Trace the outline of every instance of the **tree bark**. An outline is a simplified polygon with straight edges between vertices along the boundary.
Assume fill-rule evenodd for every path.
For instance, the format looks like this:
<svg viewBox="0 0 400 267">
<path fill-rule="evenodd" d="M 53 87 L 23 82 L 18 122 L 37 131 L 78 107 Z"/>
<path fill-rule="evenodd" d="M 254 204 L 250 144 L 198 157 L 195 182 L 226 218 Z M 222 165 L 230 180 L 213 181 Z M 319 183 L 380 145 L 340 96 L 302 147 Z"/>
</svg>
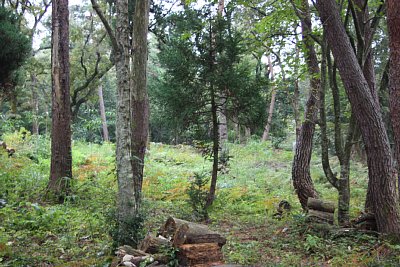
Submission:
<svg viewBox="0 0 400 267">
<path fill-rule="evenodd" d="M 59 202 L 63 202 L 65 197 L 68 193 L 70 185 L 69 179 L 72 179 L 72 165 L 71 142 L 71 134 L 70 91 L 69 66 L 69 19 L 68 0 L 54 0 L 52 10 L 52 102 L 52 120 L 51 143 L 51 157 L 50 178 L 48 186 L 49 191 L 56 197 Z"/>
<path fill-rule="evenodd" d="M 148 49 L 147 41 L 149 18 L 149 0 L 138 0 L 135 4 L 133 35 L 134 52 L 132 76 L 132 93 L 131 93 L 132 109 L 132 166 L 134 186 L 134 191 L 136 210 L 140 208 L 143 177 L 144 160 L 149 132 L 149 107 L 147 89 L 147 71 Z"/>
<path fill-rule="evenodd" d="M 272 85 L 271 91 L 272 89 L 271 96 L 270 105 L 269 105 L 267 122 L 265 126 L 262 138 L 262 141 L 265 141 L 269 139 L 269 135 L 271 126 L 274 108 L 276 95 L 276 89 L 274 85 Z M 271 76 L 270 80 L 272 84 L 274 81 L 274 72 L 272 63 L 270 55 L 268 55 L 268 66 L 269 72 Z"/>
<path fill-rule="evenodd" d="M 103 137 L 104 142 L 109 142 L 109 135 L 107 125 L 106 115 L 105 111 L 105 107 L 104 102 L 102 85 L 100 84 L 98 87 L 99 105 L 101 119 L 102 123 L 102 127 Z"/>
<path fill-rule="evenodd" d="M 310 164 L 312 152 L 312 143 L 315 130 L 315 124 L 317 119 L 319 102 L 319 94 L 321 85 L 320 78 L 320 72 L 318 64 L 318 60 L 316 54 L 313 41 L 311 35 L 312 30 L 311 17 L 308 2 L 307 0 L 302 0 L 301 9 L 301 13 L 299 17 L 301 21 L 302 33 L 302 37 L 305 48 L 305 54 L 310 80 L 311 91 L 306 106 L 304 122 L 302 124 L 296 145 L 295 155 L 293 160 L 292 173 L 293 184 L 303 209 L 307 211 L 307 199 L 310 197 L 317 198 L 318 194 L 314 188 L 310 173 Z"/>
<path fill-rule="evenodd" d="M 212 117 L 212 121 L 213 129 L 212 127 L 213 149 L 213 160 L 211 180 L 209 193 L 207 197 L 206 205 L 205 206 L 205 210 L 207 210 L 212 204 L 215 198 L 216 187 L 217 181 L 218 172 L 219 154 L 219 135 L 218 122 L 217 109 L 217 105 L 215 97 L 215 90 L 213 85 L 211 85 L 211 105 Z M 209 218 L 204 218 L 207 219 Z"/>
<path fill-rule="evenodd" d="M 373 205 L 372 210 L 375 214 L 378 228 L 379 231 L 386 234 L 391 234 L 399 237 L 400 231 L 397 194 L 395 187 L 395 176 L 388 138 L 379 107 L 374 97 L 359 65 L 349 39 L 341 22 L 337 5 L 335 0 L 317 0 L 317 6 L 325 31 L 335 59 L 355 116 L 361 131 L 365 146 L 368 159 L 369 183 Z"/>
<path fill-rule="evenodd" d="M 129 65 L 130 59 L 129 27 L 128 0 L 116 0 L 116 31 L 115 36 L 118 46 L 114 48 L 118 91 L 117 92 L 117 106 L 116 129 L 116 158 L 118 186 L 117 220 L 118 222 L 118 241 L 125 244 L 132 244 L 132 240 L 129 240 L 129 234 L 132 230 L 129 224 L 135 218 L 137 205 L 134 195 L 134 183 L 131 158 L 131 152 L 132 148 L 131 141 L 131 106 L 130 83 L 130 69 Z"/>
<path fill-rule="evenodd" d="M 395 158 L 397 162 L 397 169 L 398 175 L 400 172 L 400 5 L 399 1 L 393 0 L 387 0 L 387 21 L 389 36 L 389 46 L 390 50 L 389 57 L 389 78 L 390 108 L 390 115 L 392 124 L 393 134 L 395 142 L 394 151 Z M 400 191 L 400 178 L 399 176 L 398 185 L 398 191 Z"/>
</svg>

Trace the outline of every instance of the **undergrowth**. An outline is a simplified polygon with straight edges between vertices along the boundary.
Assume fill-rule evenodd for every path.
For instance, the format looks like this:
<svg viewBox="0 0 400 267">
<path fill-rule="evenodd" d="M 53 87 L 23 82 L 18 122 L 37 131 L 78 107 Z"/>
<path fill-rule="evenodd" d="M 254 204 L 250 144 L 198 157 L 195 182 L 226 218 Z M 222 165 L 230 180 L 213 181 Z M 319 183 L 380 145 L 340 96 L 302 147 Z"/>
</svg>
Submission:
<svg viewBox="0 0 400 267">
<path fill-rule="evenodd" d="M 21 131 L 3 136 L 4 141 L 15 149 L 16 153 L 11 157 L 4 153 L 0 154 L 0 266 L 107 266 L 113 255 L 113 241 L 110 234 L 116 229 L 110 218 L 115 210 L 117 186 L 115 174 L 114 146 L 108 143 L 103 145 L 73 142 L 73 176 L 72 193 L 63 205 L 53 205 L 43 200 L 49 176 L 50 156 L 49 138 L 25 134 Z M 222 233 L 228 240 L 223 249 L 226 262 L 255 266 L 392 266 L 400 264 L 400 246 L 370 235 L 355 233 L 343 235 L 338 228 L 306 224 L 291 183 L 291 164 L 293 155 L 291 150 L 275 149 L 267 142 L 250 141 L 247 145 L 229 144 L 229 171 L 219 175 L 217 195 L 214 205 L 207 211 L 212 223 L 210 227 Z M 188 220 L 197 220 L 195 212 L 202 213 L 201 206 L 194 205 L 192 199 L 201 198 L 204 186 L 200 181 L 194 183 L 196 174 L 204 174 L 204 179 L 210 175 L 211 162 L 203 158 L 201 151 L 186 145 L 173 146 L 152 143 L 146 159 L 143 193 L 146 205 L 146 213 L 143 232 L 156 232 L 169 215 Z M 351 173 L 351 216 L 356 217 L 362 209 L 365 196 L 367 173 L 365 166 L 353 161 Z M 325 199 L 337 202 L 337 192 L 329 184 L 324 177 L 319 158 L 314 155 L 311 164 L 311 174 L 318 192 Z M 292 212 L 278 220 L 272 217 L 280 200 L 286 200 L 293 206 Z M 332 161 L 334 170 L 339 168 L 337 161 Z M 192 183 L 194 195 L 188 195 Z"/>
</svg>

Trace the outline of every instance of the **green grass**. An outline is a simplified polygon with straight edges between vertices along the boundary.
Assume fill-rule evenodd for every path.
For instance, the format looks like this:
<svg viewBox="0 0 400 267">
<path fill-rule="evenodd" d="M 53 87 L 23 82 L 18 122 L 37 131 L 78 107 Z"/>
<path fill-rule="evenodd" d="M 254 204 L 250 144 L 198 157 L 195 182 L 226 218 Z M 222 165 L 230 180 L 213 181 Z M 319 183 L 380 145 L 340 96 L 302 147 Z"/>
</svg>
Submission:
<svg viewBox="0 0 400 267">
<path fill-rule="evenodd" d="M 4 153 L 0 155 L 0 198 L 7 199 L 7 205 L 0 209 L 0 266 L 37 266 L 44 264 L 51 266 L 106 266 L 113 254 L 112 246 L 110 216 L 114 210 L 117 186 L 115 174 L 114 145 L 110 144 L 99 145 L 80 142 L 73 142 L 73 171 L 74 179 L 72 194 L 64 205 L 52 205 L 44 200 L 49 172 L 49 139 L 27 136 L 24 141 L 21 134 L 15 133 L 4 136 L 5 141 L 17 151 L 14 157 L 9 158 Z M 391 266 L 400 264 L 400 246 L 366 234 L 355 234 L 348 236 L 336 236 L 337 229 L 322 227 L 305 223 L 291 180 L 292 151 L 273 149 L 271 143 L 251 141 L 246 145 L 229 144 L 229 171 L 219 176 L 216 200 L 210 211 L 211 227 L 226 236 L 228 241 L 223 249 L 226 262 L 257 266 Z M 155 232 L 169 215 L 189 220 L 197 219 L 192 213 L 186 192 L 193 173 L 209 172 L 212 163 L 192 147 L 183 145 L 173 146 L 152 143 L 146 161 L 143 192 L 145 198 L 144 203 L 147 213 L 145 226 L 147 231 Z M 362 164 L 353 162 L 351 174 L 351 216 L 356 217 L 362 209 L 367 183 L 367 170 Z M 311 164 L 311 175 L 322 198 L 336 201 L 337 193 L 324 178 L 318 157 L 314 154 Z M 293 207 L 293 212 L 280 220 L 272 218 L 281 199 L 289 201 Z M 332 164 L 337 170 L 338 164 L 333 158 Z"/>
</svg>

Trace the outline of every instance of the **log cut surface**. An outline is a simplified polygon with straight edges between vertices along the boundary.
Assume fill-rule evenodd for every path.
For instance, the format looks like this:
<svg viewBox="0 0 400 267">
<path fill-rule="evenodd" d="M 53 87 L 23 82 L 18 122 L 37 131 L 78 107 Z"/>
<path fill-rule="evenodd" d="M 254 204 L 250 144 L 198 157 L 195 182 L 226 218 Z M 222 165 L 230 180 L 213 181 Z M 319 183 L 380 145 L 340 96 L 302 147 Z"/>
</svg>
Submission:
<svg viewBox="0 0 400 267">
<path fill-rule="evenodd" d="M 222 264 L 223 255 L 218 243 L 204 243 L 200 244 L 185 244 L 179 246 L 178 257 L 179 263 L 185 266 L 198 266 L 196 267 L 205 266 L 211 266 L 215 265 Z"/>
</svg>

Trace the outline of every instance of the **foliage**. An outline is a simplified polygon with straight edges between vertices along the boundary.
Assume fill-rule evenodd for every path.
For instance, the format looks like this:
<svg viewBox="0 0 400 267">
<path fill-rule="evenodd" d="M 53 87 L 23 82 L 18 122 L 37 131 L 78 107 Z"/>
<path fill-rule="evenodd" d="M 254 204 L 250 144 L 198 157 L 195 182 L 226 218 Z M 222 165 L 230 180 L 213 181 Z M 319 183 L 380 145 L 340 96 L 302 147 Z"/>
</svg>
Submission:
<svg viewBox="0 0 400 267">
<path fill-rule="evenodd" d="M 115 229 L 114 216 L 116 196 L 115 164 L 112 144 L 93 144 L 77 141 L 73 143 L 73 182 L 71 195 L 63 205 L 50 205 L 41 200 L 47 186 L 49 167 L 49 139 L 30 135 L 23 130 L 3 135 L 4 140 L 17 150 L 13 157 L 0 154 L 0 199 L 7 201 L 0 209 L 0 265 L 14 266 L 50 264 L 55 265 L 75 265 L 82 264 L 86 266 L 106 264 L 113 253 L 115 244 L 110 233 Z M 326 264 L 339 265 L 396 265 L 399 261 L 397 245 L 373 236 L 355 232 L 343 236 L 336 227 L 326 228 L 306 223 L 292 188 L 290 178 L 291 144 L 283 144 L 288 150 L 274 149 L 271 143 L 252 140 L 246 145 L 227 144 L 231 156 L 229 173 L 221 174 L 215 205 L 207 212 L 212 222 L 210 227 L 223 233 L 229 241 L 224 247 L 224 256 L 227 262 L 248 265 L 262 265 L 266 262 L 283 266 L 295 265 L 301 262 L 305 265 L 321 265 Z M 147 216 L 135 222 L 135 227 L 143 225 L 143 231 L 156 231 L 169 215 L 188 220 L 193 220 L 193 210 L 187 193 L 191 186 L 189 176 L 196 182 L 194 172 L 200 177 L 207 177 L 204 171 L 208 169 L 211 163 L 192 147 L 184 145 L 174 146 L 152 143 L 147 156 L 143 192 L 145 199 L 145 212 Z M 367 174 L 366 167 L 355 162 L 352 166 L 353 182 L 351 213 L 354 218 L 362 209 L 365 196 Z M 281 199 L 287 200 L 293 207 L 293 212 L 279 221 L 272 218 Z M 317 189 L 324 199 L 335 200 L 337 192 L 327 185 L 323 179 L 315 180 Z M 312 174 L 315 179 L 320 173 L 320 163 L 317 156 L 312 156 Z M 333 168 L 338 168 L 340 163 L 333 161 Z M 194 189 L 201 188 L 194 183 Z"/>
<path fill-rule="evenodd" d="M 191 178 L 189 188 L 187 189 L 187 193 L 189 197 L 188 201 L 191 206 L 193 210 L 194 216 L 203 219 L 208 218 L 208 212 L 206 209 L 206 205 L 208 193 L 208 188 L 205 186 L 208 184 L 210 177 L 205 173 L 195 173 Z"/>
<path fill-rule="evenodd" d="M 30 41 L 20 30 L 18 24 L 19 20 L 17 16 L 3 7 L 0 7 L 0 64 L 2 67 L 0 70 L 0 83 L 10 82 L 8 79 L 12 71 L 16 70 L 25 61 L 27 56 L 31 49 L 30 45 Z"/>
</svg>

